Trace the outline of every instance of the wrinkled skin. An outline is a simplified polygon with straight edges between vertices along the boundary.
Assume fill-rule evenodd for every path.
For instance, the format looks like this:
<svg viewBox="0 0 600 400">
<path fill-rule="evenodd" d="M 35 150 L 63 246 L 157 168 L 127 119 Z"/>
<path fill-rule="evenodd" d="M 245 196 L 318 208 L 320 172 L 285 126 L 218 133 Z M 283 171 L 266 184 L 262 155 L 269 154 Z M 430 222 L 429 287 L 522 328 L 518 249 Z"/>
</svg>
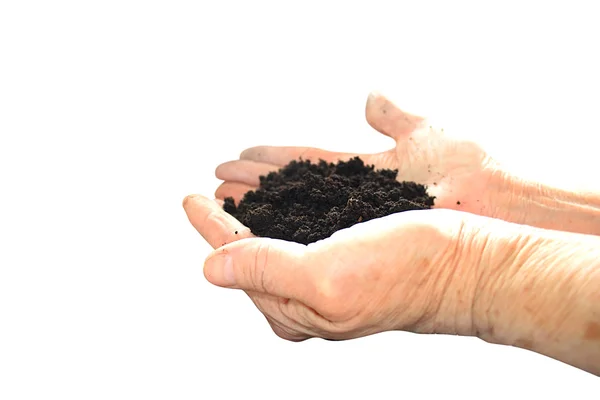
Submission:
<svg viewBox="0 0 600 400">
<path fill-rule="evenodd" d="M 222 210 L 217 203 L 203 196 L 195 195 L 184 199 L 184 207 L 191 223 L 216 250 L 207 258 L 204 271 L 206 278 L 215 285 L 244 290 L 267 319 L 276 335 L 295 342 L 316 336 L 336 340 L 354 338 L 390 330 L 407 330 L 417 332 L 456 333 L 459 329 L 454 323 L 461 320 L 469 327 L 474 297 L 470 277 L 476 274 L 469 263 L 458 263 L 463 213 L 447 210 L 429 210 L 405 212 L 366 222 L 337 232 L 331 237 L 307 246 L 273 239 L 253 237 L 248 228 Z M 227 257 L 232 269 L 227 270 Z"/>
<path fill-rule="evenodd" d="M 566 192 L 523 181 L 504 172 L 475 144 L 445 136 L 442 131 L 432 128 L 421 118 L 404 113 L 383 97 L 372 94 L 367 103 L 366 114 L 369 125 L 396 140 L 396 147 L 382 154 L 359 155 L 368 165 L 399 170 L 398 180 L 412 180 L 427 185 L 436 198 L 435 209 L 405 212 L 366 222 L 337 232 L 329 238 L 306 246 L 291 242 L 253 237 L 248 228 L 222 210 L 222 198 L 232 196 L 237 200 L 259 184 L 259 176 L 275 170 L 297 158 L 333 161 L 357 156 L 310 148 L 288 147 L 256 147 L 244 151 L 238 160 L 219 165 L 215 174 L 225 182 L 217 189 L 215 201 L 199 195 L 187 196 L 183 206 L 191 223 L 215 250 L 205 261 L 204 274 L 211 283 L 223 287 L 244 290 L 267 319 L 275 333 L 286 340 L 300 341 L 314 336 L 336 340 L 354 338 L 388 330 L 475 335 L 487 341 L 530 349 L 594 373 L 599 374 L 598 329 L 598 239 L 588 233 L 598 233 L 599 201 L 596 195 Z"/>
<path fill-rule="evenodd" d="M 266 317 L 276 334 L 289 340 L 302 340 L 313 336 L 335 339 L 356 337 L 392 329 L 399 329 L 423 332 L 456 332 L 459 328 L 449 321 L 463 321 L 469 327 L 472 289 L 467 287 L 469 279 L 453 283 L 452 276 L 456 272 L 463 213 L 439 210 L 403 213 L 360 224 L 337 233 L 332 237 L 308 246 L 272 240 L 251 238 L 250 230 L 219 208 L 223 199 L 230 196 L 238 202 L 246 192 L 259 186 L 259 176 L 278 169 L 294 159 L 325 160 L 329 162 L 348 159 L 358 155 L 367 163 L 382 168 L 399 170 L 398 180 L 410 180 L 427 185 L 431 194 L 436 196 L 435 207 L 465 210 L 476 207 L 480 212 L 488 207 L 486 199 L 479 197 L 494 173 L 491 160 L 477 144 L 447 137 L 442 130 L 431 128 L 425 119 L 403 112 L 382 95 L 370 94 L 366 106 L 366 119 L 375 130 L 394 139 L 397 146 L 385 152 L 376 154 L 337 153 L 313 148 L 260 146 L 244 150 L 239 159 L 219 165 L 215 175 L 225 182 L 216 191 L 217 203 L 200 196 L 188 197 L 184 203 L 190 221 L 217 251 L 208 258 L 205 268 L 206 279 L 217 285 L 243 289 Z M 223 253 L 233 255 L 238 273 L 246 277 L 247 282 L 232 286 L 223 280 L 221 262 Z M 459 276 L 463 277 L 475 274 L 464 262 Z M 278 274 L 271 281 L 262 279 L 263 270 Z"/>
<path fill-rule="evenodd" d="M 259 176 L 277 170 L 292 160 L 301 158 L 314 161 L 321 159 L 332 162 L 359 156 L 368 164 L 372 164 L 378 169 L 397 169 L 399 181 L 414 181 L 427 186 L 429 193 L 436 197 L 435 207 L 466 211 L 497 218 L 491 199 L 485 197 L 485 189 L 498 172 L 494 162 L 476 143 L 446 136 L 442 130 L 430 126 L 425 119 L 402 111 L 386 98 L 377 94 L 370 94 L 366 106 L 366 119 L 375 130 L 394 139 L 396 143 L 395 147 L 382 153 L 372 154 L 358 154 L 338 153 L 314 148 L 261 146 L 248 149 L 241 153 L 239 160 L 226 162 L 217 167 L 216 176 L 225 182 L 217 189 L 215 196 L 219 199 L 232 196 L 238 202 L 248 190 L 255 189 L 259 183 Z"/>
</svg>

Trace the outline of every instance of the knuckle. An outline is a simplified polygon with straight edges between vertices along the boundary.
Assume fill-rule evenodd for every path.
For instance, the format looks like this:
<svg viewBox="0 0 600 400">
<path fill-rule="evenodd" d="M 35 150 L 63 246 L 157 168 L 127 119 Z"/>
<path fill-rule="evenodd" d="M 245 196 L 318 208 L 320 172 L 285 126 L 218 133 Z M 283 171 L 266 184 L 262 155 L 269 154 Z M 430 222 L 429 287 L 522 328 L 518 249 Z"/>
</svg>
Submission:
<svg viewBox="0 0 600 400">
<path fill-rule="evenodd" d="M 216 223 L 221 223 L 222 219 L 222 217 L 221 213 L 215 210 L 210 210 L 206 215 L 205 220 L 203 225 L 208 226 L 212 226 Z"/>
<path fill-rule="evenodd" d="M 339 271 L 334 273 L 329 273 L 322 277 L 317 287 L 318 298 L 321 305 L 321 309 L 324 316 L 328 319 L 333 320 L 344 320 L 348 315 L 350 311 L 348 305 L 349 288 L 351 278 L 345 272 Z"/>
</svg>

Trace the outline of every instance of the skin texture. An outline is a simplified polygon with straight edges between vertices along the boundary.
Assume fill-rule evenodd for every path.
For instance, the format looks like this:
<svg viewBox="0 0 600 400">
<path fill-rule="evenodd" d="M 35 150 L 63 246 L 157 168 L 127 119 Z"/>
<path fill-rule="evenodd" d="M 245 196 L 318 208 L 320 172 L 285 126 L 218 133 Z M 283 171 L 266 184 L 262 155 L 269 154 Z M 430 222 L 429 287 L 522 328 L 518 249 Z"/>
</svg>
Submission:
<svg viewBox="0 0 600 400">
<path fill-rule="evenodd" d="M 457 140 L 446 136 L 443 131 L 429 126 L 425 119 L 407 113 L 399 109 L 385 97 L 372 93 L 367 100 L 366 117 L 369 124 L 379 132 L 395 140 L 397 146 L 385 152 L 374 154 L 337 153 L 319 149 L 302 147 L 281 147 L 261 146 L 248 149 L 241 153 L 239 160 L 227 162 L 217 167 L 216 176 L 225 182 L 216 190 L 216 197 L 221 199 L 231 196 L 238 202 L 245 192 L 259 186 L 259 176 L 278 169 L 292 160 L 300 158 L 316 161 L 323 159 L 329 162 L 334 162 L 360 156 L 366 164 L 373 165 L 377 168 L 395 169 L 399 171 L 398 180 L 414 181 L 428 186 L 431 194 L 436 197 L 436 207 L 468 211 L 475 208 L 488 207 L 489 202 L 479 196 L 492 178 L 492 161 L 478 145 L 472 142 Z"/>
<path fill-rule="evenodd" d="M 452 210 L 426 210 L 405 212 L 366 222 L 337 232 L 331 237 L 307 246 L 273 239 L 253 237 L 249 230 L 220 208 L 218 203 L 199 194 L 184 199 L 184 208 L 192 225 L 215 249 L 205 260 L 204 273 L 208 281 L 220 287 L 244 290 L 263 314 L 277 335 L 293 342 L 315 337 L 336 340 L 350 339 L 392 330 L 476 336 L 488 342 L 519 347 L 546 355 L 598 375 L 600 370 L 600 237 L 540 229 Z"/>
<path fill-rule="evenodd" d="M 348 339 L 390 330 L 408 330 L 426 333 L 445 331 L 455 333 L 454 320 L 465 320 L 470 327 L 471 299 L 461 299 L 473 295 L 465 288 L 470 279 L 452 280 L 453 275 L 467 276 L 472 272 L 458 264 L 455 256 L 460 234 L 460 215 L 449 215 L 447 210 L 405 212 L 374 220 L 337 232 L 329 238 L 306 246 L 294 243 L 264 238 L 254 238 L 247 228 L 221 209 L 218 204 L 200 195 L 194 195 L 184 200 L 184 207 L 192 224 L 216 250 L 207 258 L 204 271 L 207 279 L 218 286 L 243 289 L 265 315 L 276 333 L 287 340 L 303 340 L 313 336 L 331 339 Z M 456 315 L 446 320 L 440 319 L 442 302 L 451 298 L 462 305 L 455 310 Z M 435 224 L 434 220 L 441 218 L 448 221 L 446 225 Z"/>
<path fill-rule="evenodd" d="M 595 236 L 541 229 L 473 216 L 468 223 L 471 227 L 469 250 L 480 254 L 478 270 L 481 272 L 473 308 L 478 310 L 475 335 L 489 342 L 514 346 L 537 352 L 564 362 L 600 376 L 600 336 L 597 329 L 600 323 L 600 237 Z"/>
<path fill-rule="evenodd" d="M 253 236 L 248 228 L 222 210 L 222 197 L 231 196 L 237 199 L 258 184 L 258 176 L 275 169 L 298 157 L 331 161 L 356 156 L 308 148 L 259 147 L 246 150 L 239 159 L 217 167 L 217 176 L 225 181 L 218 191 L 216 201 L 197 194 L 185 197 L 183 205 L 190 222 L 215 250 L 205 260 L 204 273 L 207 280 L 218 286 L 245 291 L 263 314 L 277 335 L 287 340 L 301 341 L 314 336 L 334 340 L 350 339 L 390 330 L 471 335 L 493 343 L 515 346 L 540 353 L 598 375 L 600 370 L 600 238 L 589 234 L 600 232 L 597 194 L 574 194 L 529 183 L 506 174 L 476 145 L 446 137 L 442 132 L 429 127 L 423 119 L 402 112 L 381 96 L 371 95 L 367 103 L 367 119 L 373 128 L 396 139 L 396 147 L 388 152 L 360 157 L 377 167 L 399 169 L 399 179 L 427 183 L 438 198 L 437 209 L 406 212 L 370 221 L 337 232 L 331 237 L 308 246 Z M 539 228 L 561 229 L 566 232 Z"/>
<path fill-rule="evenodd" d="M 214 194 L 219 200 L 231 196 L 238 202 L 248 190 L 255 189 L 259 183 L 259 176 L 278 169 L 294 159 L 302 158 L 314 161 L 321 159 L 332 162 L 359 156 L 368 164 L 372 164 L 377 168 L 398 169 L 398 180 L 414 181 L 428 186 L 429 193 L 436 197 L 435 207 L 458 210 L 526 225 L 581 233 L 600 234 L 600 195 L 592 193 L 573 193 L 527 181 L 507 172 L 476 143 L 447 136 L 444 131 L 429 125 L 426 119 L 402 111 L 384 96 L 374 93 L 368 96 L 365 113 L 367 121 L 371 127 L 395 141 L 395 146 L 386 152 L 374 154 L 339 153 L 314 148 L 261 146 L 250 148 L 242 152 L 239 159 L 223 163 L 216 168 L 216 176 L 224 181 Z"/>
</svg>

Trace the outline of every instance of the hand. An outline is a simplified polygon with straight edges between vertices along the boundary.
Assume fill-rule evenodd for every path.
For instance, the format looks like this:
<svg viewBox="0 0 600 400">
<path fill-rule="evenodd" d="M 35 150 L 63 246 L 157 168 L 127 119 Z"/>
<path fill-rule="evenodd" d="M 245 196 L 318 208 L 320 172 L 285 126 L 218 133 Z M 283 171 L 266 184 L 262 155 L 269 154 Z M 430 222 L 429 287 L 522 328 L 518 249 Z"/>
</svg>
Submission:
<svg viewBox="0 0 600 400">
<path fill-rule="evenodd" d="M 598 287 L 600 283 L 600 238 L 528 227 L 450 210 L 429 210 L 405 212 L 359 224 L 337 232 L 328 239 L 306 246 L 290 242 L 252 237 L 249 230 L 221 209 L 220 205 L 201 196 L 189 196 L 184 201 L 184 207 L 191 223 L 214 248 L 223 245 L 208 257 L 204 272 L 209 281 L 220 286 L 245 290 L 266 317 L 276 334 L 285 339 L 297 341 L 316 336 L 331 339 L 347 339 L 395 329 L 426 333 L 441 333 L 477 336 L 489 342 L 522 347 L 551 357 L 600 375 L 600 313 Z"/>
<path fill-rule="evenodd" d="M 298 341 L 313 337 L 332 339 L 348 339 L 390 330 L 406 330 L 424 332 L 472 334 L 472 311 L 474 272 L 465 254 L 459 257 L 463 213 L 446 210 L 430 210 L 405 212 L 359 224 L 337 232 L 331 237 L 307 246 L 273 239 L 252 237 L 250 230 L 221 209 L 218 203 L 196 194 L 185 199 L 184 207 L 190 221 L 203 237 L 216 249 L 206 260 L 204 272 L 207 279 L 215 285 L 244 290 L 267 319 L 276 334 L 285 339 Z"/>
<path fill-rule="evenodd" d="M 371 94 L 366 105 L 366 119 L 373 128 L 395 140 L 397 145 L 388 151 L 376 154 L 352 154 L 331 152 L 314 148 L 261 146 L 248 149 L 241 154 L 240 159 L 222 164 L 216 170 L 216 176 L 225 181 L 216 191 L 216 198 L 233 197 L 237 203 L 247 191 L 255 189 L 259 184 L 259 176 L 277 170 L 292 160 L 301 158 L 314 161 L 321 159 L 331 162 L 359 156 L 368 164 L 373 165 L 378 169 L 397 169 L 399 181 L 414 181 L 428 186 L 428 192 L 436 198 L 434 207 L 454 209 L 495 217 L 494 213 L 496 208 L 492 206 L 493 195 L 488 188 L 496 170 L 490 157 L 475 143 L 451 138 L 441 130 L 430 127 L 425 119 L 407 113 L 399 109 L 383 96 Z"/>
</svg>

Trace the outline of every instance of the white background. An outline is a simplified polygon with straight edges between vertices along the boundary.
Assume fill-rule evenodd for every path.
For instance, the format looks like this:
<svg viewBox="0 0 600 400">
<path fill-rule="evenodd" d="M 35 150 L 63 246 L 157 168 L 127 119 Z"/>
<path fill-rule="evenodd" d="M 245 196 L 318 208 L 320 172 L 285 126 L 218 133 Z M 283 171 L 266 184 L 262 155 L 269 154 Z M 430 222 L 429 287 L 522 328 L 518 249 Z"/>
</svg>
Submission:
<svg viewBox="0 0 600 400">
<path fill-rule="evenodd" d="M 475 137 L 493 154 L 523 175 L 566 187 L 598 187 L 598 114 L 600 83 L 597 52 L 600 30 L 594 3 L 552 2 L 478 3 L 278 1 L 48 1 L 2 0 L 0 10 L 0 399 L 258 399 L 499 398 L 599 398 L 600 380 L 588 373 L 524 350 L 486 344 L 478 339 L 393 332 L 345 342 L 311 340 L 296 345 L 277 338 L 244 294 L 214 287 L 203 279 L 202 263 L 210 248 L 190 226 L 180 205 L 187 193 L 212 194 L 218 185 L 213 169 L 253 144 L 310 145 L 336 150 L 379 151 L 392 144 L 366 126 L 363 107 L 369 90 L 381 90 L 407 110 L 432 117 L 448 130 Z"/>
</svg>

